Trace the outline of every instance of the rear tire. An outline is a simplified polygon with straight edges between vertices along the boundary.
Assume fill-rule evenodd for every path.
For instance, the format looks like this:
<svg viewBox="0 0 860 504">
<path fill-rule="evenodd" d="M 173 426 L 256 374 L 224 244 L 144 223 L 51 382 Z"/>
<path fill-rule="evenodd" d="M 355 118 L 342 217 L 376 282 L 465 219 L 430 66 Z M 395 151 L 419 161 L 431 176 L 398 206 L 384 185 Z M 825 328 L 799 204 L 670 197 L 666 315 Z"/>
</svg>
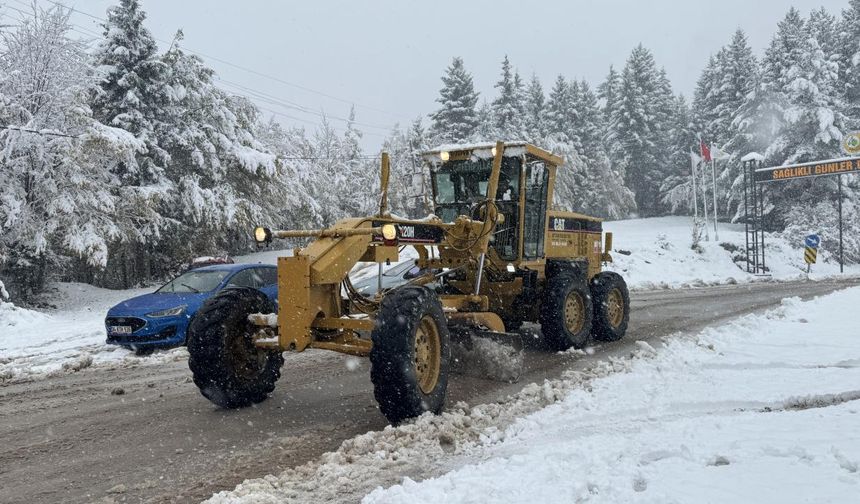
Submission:
<svg viewBox="0 0 860 504">
<path fill-rule="evenodd" d="M 581 274 L 572 264 L 571 267 L 554 268 L 553 274 L 548 278 L 542 302 L 540 322 L 545 343 L 552 349 L 556 351 L 562 351 L 571 348 L 583 348 L 588 342 L 592 327 L 593 307 L 590 293 Z"/>
<path fill-rule="evenodd" d="M 282 352 L 264 350 L 253 346 L 252 336 L 256 328 L 248 319 L 248 315 L 254 313 L 271 313 L 275 310 L 273 303 L 259 290 L 248 288 L 230 288 L 223 291 L 206 301 L 189 324 L 187 339 L 189 358 L 189 367 L 192 372 L 194 382 L 200 390 L 202 395 L 217 405 L 228 409 L 246 407 L 265 400 L 274 388 L 284 361 Z"/>
<path fill-rule="evenodd" d="M 384 416 L 394 425 L 427 412 L 440 413 L 444 406 L 448 378 L 450 355 L 449 332 L 441 304 L 436 294 L 426 287 L 406 285 L 389 292 L 382 301 L 371 336 L 373 345 L 370 353 L 371 369 L 371 380 L 374 386 L 374 395 Z"/>
<path fill-rule="evenodd" d="M 595 339 L 602 341 L 617 341 L 623 338 L 628 327 L 630 306 L 629 293 L 626 283 L 621 276 L 613 272 L 602 272 L 594 277 L 591 282 L 591 290 L 593 301 L 594 313 L 593 334 Z"/>
</svg>

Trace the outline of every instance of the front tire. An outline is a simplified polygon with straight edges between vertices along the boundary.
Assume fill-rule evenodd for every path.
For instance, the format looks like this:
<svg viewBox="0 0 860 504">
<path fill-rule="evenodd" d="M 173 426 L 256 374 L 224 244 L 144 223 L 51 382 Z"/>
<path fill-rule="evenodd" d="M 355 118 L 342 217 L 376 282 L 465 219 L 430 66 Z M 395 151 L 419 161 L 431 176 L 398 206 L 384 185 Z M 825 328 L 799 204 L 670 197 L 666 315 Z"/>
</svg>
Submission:
<svg viewBox="0 0 860 504">
<path fill-rule="evenodd" d="M 252 336 L 257 328 L 248 319 L 248 315 L 254 313 L 273 313 L 274 304 L 259 290 L 248 288 L 225 289 L 205 302 L 189 324 L 187 340 L 189 356 L 189 367 L 192 372 L 194 382 L 200 390 L 202 395 L 217 405 L 228 409 L 246 407 L 265 400 L 274 388 L 284 361 L 281 352 L 264 350 L 254 346 Z"/>
<path fill-rule="evenodd" d="M 629 293 L 626 283 L 621 276 L 613 272 L 602 272 L 594 277 L 591 282 L 591 290 L 594 308 L 594 315 L 593 334 L 595 339 L 602 341 L 617 341 L 623 338 L 628 327 L 630 306 Z"/>
<path fill-rule="evenodd" d="M 373 345 L 370 353 L 371 369 L 371 380 L 374 386 L 374 395 L 383 414 L 394 425 L 428 411 L 438 414 L 443 410 L 447 387 L 450 353 L 449 334 L 446 321 L 438 296 L 427 287 L 406 285 L 390 292 L 382 301 L 371 336 Z"/>
<path fill-rule="evenodd" d="M 562 351 L 573 347 L 578 349 L 584 347 L 588 342 L 592 326 L 593 309 L 591 295 L 581 275 L 573 266 L 569 268 L 558 268 L 548 280 L 542 301 L 540 322 L 545 343 L 555 351 Z"/>
</svg>

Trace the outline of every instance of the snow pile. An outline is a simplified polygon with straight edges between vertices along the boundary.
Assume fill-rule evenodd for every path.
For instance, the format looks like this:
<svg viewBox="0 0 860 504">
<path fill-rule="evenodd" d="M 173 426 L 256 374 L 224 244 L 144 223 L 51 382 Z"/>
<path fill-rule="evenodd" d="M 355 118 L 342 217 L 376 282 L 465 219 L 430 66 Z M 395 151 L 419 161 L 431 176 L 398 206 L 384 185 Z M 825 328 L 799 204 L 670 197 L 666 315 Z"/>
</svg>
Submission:
<svg viewBox="0 0 860 504">
<path fill-rule="evenodd" d="M 709 229 L 711 241 L 700 241 L 701 254 L 691 249 L 692 219 L 688 217 L 663 217 L 655 218 L 604 222 L 604 230 L 613 233 L 613 262 L 609 264 L 608 269 L 619 272 L 626 280 L 630 289 L 645 289 L 691 287 L 754 281 L 758 278 L 746 273 L 744 225 L 722 224 L 718 226 L 719 240 L 714 240 L 712 223 Z M 803 243 L 787 243 L 779 236 L 767 235 L 765 239 L 766 263 L 774 280 L 806 279 L 806 265 L 803 258 Z M 819 263 L 812 266 L 810 278 L 819 279 L 840 274 L 838 262 L 831 250 L 835 244 L 824 244 L 819 253 Z M 845 268 L 845 274 L 860 275 L 860 266 L 852 265 Z"/>
<path fill-rule="evenodd" d="M 860 439 L 856 428 L 860 412 L 860 333 L 851 315 L 860 301 L 860 289 L 852 288 L 804 304 L 793 298 L 766 315 L 748 316 L 719 328 L 707 330 L 694 338 L 673 339 L 650 358 L 634 360 L 628 373 L 617 373 L 568 390 L 563 400 L 500 430 L 495 439 L 474 445 L 464 460 L 473 462 L 442 476 L 418 483 L 412 479 L 387 489 L 379 488 L 364 498 L 365 504 L 453 502 L 608 502 L 754 502 L 766 494 L 768 502 L 850 502 L 860 493 Z"/>
<path fill-rule="evenodd" d="M 366 434 L 344 441 L 337 451 L 324 454 L 319 460 L 273 475 L 246 481 L 232 490 L 213 495 L 207 502 L 214 504 L 237 503 L 319 502 L 355 502 L 377 486 L 397 483 L 403 474 L 430 476 L 438 474 L 442 463 L 449 458 L 470 453 L 475 447 L 496 444 L 505 438 L 505 426 L 510 425 L 520 417 L 562 400 L 573 390 L 587 387 L 596 378 L 629 370 L 630 359 L 610 359 L 583 371 L 567 373 L 563 378 L 528 385 L 505 401 L 473 407 L 463 402 L 457 403 L 438 416 L 426 414 L 410 423 Z M 631 358 L 641 355 L 638 350 L 630 354 Z"/>
</svg>

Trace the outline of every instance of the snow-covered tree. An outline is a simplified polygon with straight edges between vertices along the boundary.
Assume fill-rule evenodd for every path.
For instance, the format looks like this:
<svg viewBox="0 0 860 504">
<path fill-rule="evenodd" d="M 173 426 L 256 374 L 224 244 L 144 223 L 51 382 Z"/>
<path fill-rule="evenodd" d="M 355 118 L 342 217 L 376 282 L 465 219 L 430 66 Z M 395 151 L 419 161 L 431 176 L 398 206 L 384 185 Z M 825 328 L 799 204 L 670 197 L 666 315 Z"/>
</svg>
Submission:
<svg viewBox="0 0 860 504">
<path fill-rule="evenodd" d="M 845 113 L 849 120 L 852 128 L 860 128 L 860 0 L 849 0 L 849 7 L 842 12 L 842 19 L 840 25 L 840 35 L 837 41 L 840 67 L 839 80 L 842 84 L 841 93 L 845 106 Z"/>
<path fill-rule="evenodd" d="M 602 123 L 604 148 L 608 155 L 613 165 L 621 164 L 623 153 L 616 142 L 614 141 L 616 124 L 614 121 L 617 118 L 616 111 L 618 105 L 619 93 L 621 82 L 620 74 L 611 65 L 609 71 L 605 79 L 597 88 L 597 96 L 601 104 L 603 119 Z"/>
<path fill-rule="evenodd" d="M 665 151 L 661 150 L 665 125 L 661 122 L 664 118 L 661 108 L 666 104 L 661 73 L 657 68 L 652 53 L 640 44 L 632 52 L 623 70 L 616 109 L 612 120 L 613 126 L 612 141 L 618 144 L 620 157 L 619 162 L 626 175 L 626 185 L 635 193 L 638 210 L 643 215 L 654 215 L 658 213 L 661 205 L 659 188 L 664 174 Z"/>
<path fill-rule="evenodd" d="M 441 142 L 458 142 L 466 140 L 472 136 L 478 126 L 479 121 L 476 109 L 479 94 L 475 91 L 472 76 L 466 71 L 462 58 L 455 57 L 442 78 L 443 85 L 436 101 L 440 104 L 440 108 L 430 115 L 432 122 L 432 135 Z"/>
<path fill-rule="evenodd" d="M 0 238 L 0 275 L 7 276 L 10 289 L 23 299 L 40 288 L 47 278 L 47 269 L 62 266 L 69 256 L 89 265 L 102 267 L 107 263 L 109 242 L 122 236 L 122 229 L 115 223 L 116 199 L 111 190 L 114 178 L 110 171 L 123 161 L 133 161 L 135 152 L 143 149 L 143 144 L 124 131 L 101 124 L 93 118 L 85 100 L 96 88 L 97 80 L 82 43 L 70 38 L 69 11 L 57 5 L 46 10 L 34 6 L 32 18 L 24 19 L 14 30 L 2 32 L 0 56 L 0 123 L 6 127 L 0 129 Z"/>
<path fill-rule="evenodd" d="M 780 133 L 770 144 L 766 152 L 767 157 L 778 164 L 828 158 L 838 153 L 845 122 L 841 104 L 837 95 L 838 64 L 826 55 L 816 39 L 809 33 L 808 26 L 793 7 L 779 24 L 778 31 L 767 50 L 763 62 L 764 82 L 779 115 Z"/>
<path fill-rule="evenodd" d="M 506 55 L 502 63 L 502 70 L 500 79 L 495 85 L 499 95 L 492 102 L 494 120 L 496 128 L 504 139 L 518 139 L 522 137 L 523 125 L 523 106 L 521 102 L 522 84 L 512 70 L 508 57 Z"/>
<path fill-rule="evenodd" d="M 92 107 L 96 118 L 106 124 L 126 130 L 145 143 L 147 151 L 139 156 L 137 163 L 123 163 L 117 173 L 124 183 L 136 185 L 160 184 L 163 168 L 169 161 L 169 155 L 157 142 L 157 131 L 163 127 L 160 120 L 161 111 L 169 102 L 168 88 L 166 83 L 167 69 L 157 54 L 157 44 L 149 31 L 143 24 L 147 15 L 141 8 L 139 0 L 120 0 L 119 5 L 109 8 L 104 26 L 103 39 L 94 53 L 95 63 L 103 76 L 99 89 L 92 101 Z"/>
<path fill-rule="evenodd" d="M 476 111 L 477 123 L 476 127 L 468 139 L 474 141 L 490 141 L 501 138 L 501 133 L 496 126 L 495 119 L 492 106 L 484 99 Z M 437 141 L 433 143 L 439 143 L 439 139 Z"/>
<path fill-rule="evenodd" d="M 417 118 L 410 126 L 408 130 L 395 129 L 385 143 L 384 150 L 389 153 L 391 165 L 391 177 L 389 185 L 389 207 L 392 212 L 397 215 L 410 218 L 422 218 L 432 211 L 430 203 L 431 190 L 428 173 L 421 158 L 420 153 L 428 149 L 426 142 L 426 134 L 421 119 Z"/>
<path fill-rule="evenodd" d="M 537 75 L 533 74 L 525 93 L 524 106 L 524 127 L 528 138 L 532 141 L 542 138 L 546 133 L 545 102 L 545 97 L 543 89 Z"/>
<path fill-rule="evenodd" d="M 355 128 L 355 112 L 354 107 L 350 110 L 349 121 L 341 144 L 342 172 L 347 178 L 348 184 L 340 188 L 339 200 L 344 216 L 350 216 L 371 215 L 378 210 L 380 179 L 380 162 L 378 158 L 370 160 L 365 159 L 360 143 L 362 133 Z"/>
<path fill-rule="evenodd" d="M 557 119 L 556 126 L 563 130 L 548 135 L 541 143 L 565 160 L 565 165 L 559 168 L 554 195 L 554 205 L 564 209 L 580 211 L 607 218 L 625 218 L 635 207 L 632 192 L 624 186 L 623 173 L 611 163 L 603 145 L 603 120 L 596 96 L 585 80 L 567 82 L 562 76 L 556 82 L 547 107 L 559 117 L 567 117 L 564 123 Z"/>
<path fill-rule="evenodd" d="M 563 75 L 558 75 L 552 89 L 549 94 L 546 106 L 546 122 L 547 134 L 557 136 L 565 142 L 578 143 L 571 128 L 571 123 L 575 113 L 571 91 L 571 86 Z"/>
</svg>

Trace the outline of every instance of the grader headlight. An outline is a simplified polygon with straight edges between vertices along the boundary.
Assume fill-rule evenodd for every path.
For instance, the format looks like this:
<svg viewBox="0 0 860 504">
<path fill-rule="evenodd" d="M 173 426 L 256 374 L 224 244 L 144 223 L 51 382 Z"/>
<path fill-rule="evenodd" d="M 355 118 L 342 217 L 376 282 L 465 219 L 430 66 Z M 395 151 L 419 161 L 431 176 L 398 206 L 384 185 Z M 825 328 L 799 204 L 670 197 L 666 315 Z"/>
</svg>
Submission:
<svg viewBox="0 0 860 504">
<path fill-rule="evenodd" d="M 398 237 L 398 230 L 395 224 L 388 223 L 383 225 L 381 231 L 384 243 L 387 245 L 395 245 Z"/>
<path fill-rule="evenodd" d="M 260 227 L 256 227 L 254 231 L 254 236 L 255 240 L 258 245 L 269 244 L 272 240 L 272 234 L 270 228 Z"/>
</svg>

